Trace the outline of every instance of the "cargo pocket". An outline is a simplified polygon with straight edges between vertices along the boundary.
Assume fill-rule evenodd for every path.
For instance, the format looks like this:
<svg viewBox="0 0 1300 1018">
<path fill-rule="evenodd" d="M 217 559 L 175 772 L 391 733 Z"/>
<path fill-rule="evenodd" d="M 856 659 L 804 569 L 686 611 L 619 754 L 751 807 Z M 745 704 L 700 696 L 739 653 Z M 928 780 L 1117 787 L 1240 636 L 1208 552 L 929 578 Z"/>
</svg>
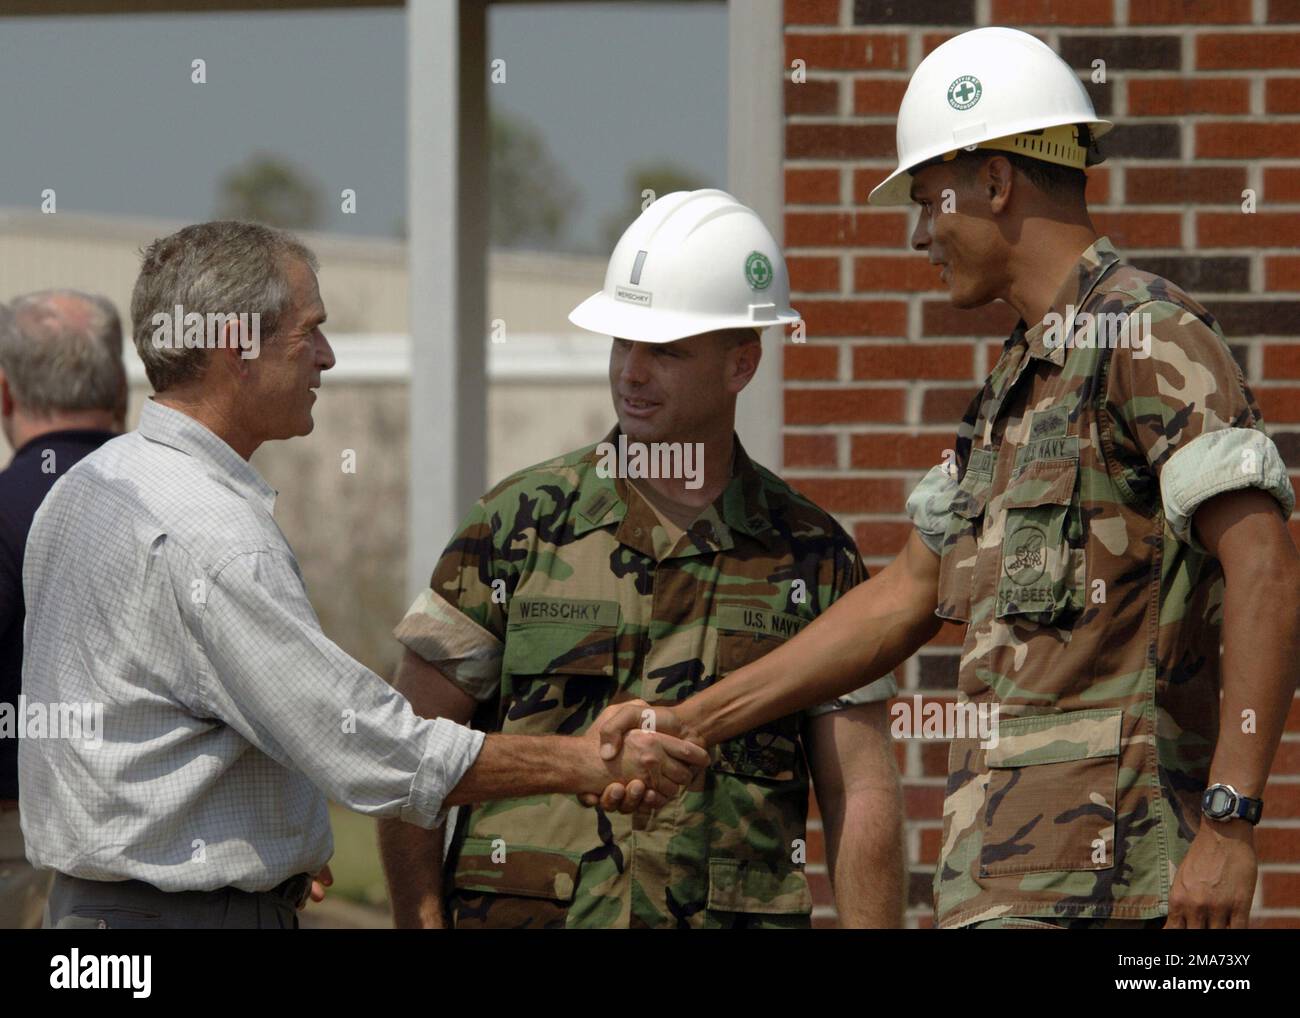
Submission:
<svg viewBox="0 0 1300 1018">
<path fill-rule="evenodd" d="M 984 450 L 976 450 L 983 455 L 977 459 L 974 455 L 950 504 L 948 528 L 942 545 L 936 615 L 952 621 L 971 622 L 971 605 L 973 584 L 982 522 L 992 485 L 993 455 Z"/>
<path fill-rule="evenodd" d="M 707 907 L 716 911 L 753 914 L 811 914 L 813 898 L 803 869 L 788 867 L 776 870 L 763 863 L 724 858 L 709 859 L 709 887 Z"/>
<path fill-rule="evenodd" d="M 507 628 L 503 660 L 503 687 L 507 694 L 500 731 L 507 734 L 577 734 L 585 730 L 612 700 L 616 682 L 615 662 L 618 629 L 613 626 L 583 626 L 566 623 L 540 622 L 516 625 L 512 622 Z"/>
<path fill-rule="evenodd" d="M 1004 531 L 995 613 L 997 618 L 1020 619 L 1045 624 L 1060 623 L 1083 607 L 1086 578 L 1080 514 L 1075 499 L 1079 466 L 1077 460 L 1037 461 L 1015 474 L 1002 497 Z"/>
<path fill-rule="evenodd" d="M 773 721 L 720 744 L 713 770 L 750 778 L 756 777 L 772 781 L 790 781 L 796 777 L 798 764 L 800 715 L 796 714 Z M 785 642 L 783 638 L 752 632 L 736 632 L 720 631 L 718 635 L 717 674 L 719 679 L 760 658 Z"/>
<path fill-rule="evenodd" d="M 457 861 L 450 904 L 455 928 L 562 928 L 575 893 L 580 866 L 580 856 L 576 853 L 505 844 L 504 839 L 473 837 L 464 839 Z"/>
<path fill-rule="evenodd" d="M 1038 715 L 1001 720 L 997 729 L 998 743 L 984 751 L 989 778 L 985 801 L 984 834 L 980 857 L 981 877 L 1052 871 L 1101 870 L 1114 866 L 1115 818 L 1122 716 L 1120 709 L 1094 709 L 1060 714 Z"/>
</svg>

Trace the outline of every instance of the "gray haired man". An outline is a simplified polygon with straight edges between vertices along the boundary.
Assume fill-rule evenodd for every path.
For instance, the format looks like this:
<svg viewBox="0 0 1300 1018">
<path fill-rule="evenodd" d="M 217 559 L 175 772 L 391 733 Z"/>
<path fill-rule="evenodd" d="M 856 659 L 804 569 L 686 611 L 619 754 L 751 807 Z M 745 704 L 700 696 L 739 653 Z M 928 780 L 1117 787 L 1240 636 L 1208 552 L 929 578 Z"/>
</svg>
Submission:
<svg viewBox="0 0 1300 1018">
<path fill-rule="evenodd" d="M 51 487 L 74 464 L 122 430 L 126 396 L 121 323 L 115 307 L 103 297 L 66 290 L 52 290 L 17 297 L 8 310 L 0 305 L 0 427 L 14 452 L 10 464 L 0 475 L 0 929 L 30 928 L 39 925 L 50 876 L 27 863 L 19 820 L 17 725 L 21 692 L 22 644 L 25 613 L 22 585 L 23 552 L 34 514 Z"/>
<path fill-rule="evenodd" d="M 449 805 L 527 794 L 599 792 L 614 774 L 644 775 L 662 795 L 673 796 L 709 758 L 699 747 L 656 732 L 633 730 L 631 752 L 604 760 L 595 736 L 487 736 L 443 719 L 419 719 L 402 696 L 323 636 L 296 562 L 272 515 L 276 495 L 247 460 L 263 442 L 308 434 L 321 373 L 334 365 L 311 251 L 285 233 L 252 224 L 221 221 L 189 227 L 148 247 L 132 301 L 135 343 L 156 394 L 144 405 L 138 429 L 91 454 L 56 486 L 33 522 L 24 577 L 29 609 L 24 682 L 29 698 L 102 715 L 98 745 L 84 738 L 26 739 L 19 750 L 23 830 L 32 862 L 55 871 L 46 924 L 64 927 L 293 927 L 308 896 L 322 897 L 332 845 L 325 796 L 362 813 L 433 827 Z"/>
</svg>

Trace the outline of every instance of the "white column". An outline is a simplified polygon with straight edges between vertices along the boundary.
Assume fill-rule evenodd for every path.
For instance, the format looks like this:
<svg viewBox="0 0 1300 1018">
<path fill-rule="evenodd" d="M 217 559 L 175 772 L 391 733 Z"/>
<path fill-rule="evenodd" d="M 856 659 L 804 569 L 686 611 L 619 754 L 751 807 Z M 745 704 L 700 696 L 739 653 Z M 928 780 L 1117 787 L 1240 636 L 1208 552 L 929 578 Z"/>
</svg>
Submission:
<svg viewBox="0 0 1300 1018">
<path fill-rule="evenodd" d="M 485 331 L 487 218 L 486 117 L 486 12 L 484 0 L 408 0 L 408 247 L 410 286 L 411 373 L 409 395 L 408 592 L 412 597 L 426 586 L 434 564 L 461 518 L 485 488 L 486 428 Z"/>
<path fill-rule="evenodd" d="M 783 237 L 784 188 L 783 183 L 784 127 L 782 0 L 730 0 L 728 7 L 729 72 L 728 188 L 737 198 L 757 211 L 780 245 Z M 737 432 L 752 458 L 778 473 L 783 467 L 782 430 L 783 423 L 782 358 L 783 329 L 773 328 L 764 332 L 763 357 L 758 374 L 737 400 Z"/>
</svg>

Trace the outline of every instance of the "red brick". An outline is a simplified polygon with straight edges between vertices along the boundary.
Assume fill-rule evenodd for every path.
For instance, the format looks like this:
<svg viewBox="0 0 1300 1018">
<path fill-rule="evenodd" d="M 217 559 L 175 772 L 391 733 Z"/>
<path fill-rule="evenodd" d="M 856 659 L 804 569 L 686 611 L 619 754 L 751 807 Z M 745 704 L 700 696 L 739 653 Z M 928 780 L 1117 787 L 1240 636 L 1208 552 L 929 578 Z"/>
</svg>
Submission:
<svg viewBox="0 0 1300 1018">
<path fill-rule="evenodd" d="M 787 212 L 785 218 L 785 243 L 788 249 L 814 246 L 903 247 L 907 233 L 907 216 L 894 212 L 865 212 Z"/>
<path fill-rule="evenodd" d="M 785 433 L 783 440 L 783 461 L 786 468 L 797 467 L 835 467 L 837 463 L 837 443 L 836 436 L 832 434 L 797 434 Z"/>
<path fill-rule="evenodd" d="M 963 646 L 966 626 L 958 623 L 946 622 L 935 636 L 925 645 L 928 647 Z"/>
<path fill-rule="evenodd" d="M 783 20 L 783 24 L 821 24 L 834 25 L 839 23 L 841 0 L 785 0 Z"/>
<path fill-rule="evenodd" d="M 1266 21 L 1271 24 L 1300 22 L 1300 0 L 1267 0 L 1267 14 Z"/>
<path fill-rule="evenodd" d="M 925 423 L 939 423 L 956 425 L 961 419 L 976 394 L 977 388 L 974 384 L 968 386 L 954 387 L 936 387 L 926 389 L 922 397 L 921 420 Z"/>
<path fill-rule="evenodd" d="M 826 300 L 814 300 L 800 299 L 799 308 L 811 336 L 900 336 L 906 333 L 907 306 L 904 301 Z"/>
<path fill-rule="evenodd" d="M 932 826 L 923 828 L 919 832 L 918 857 L 916 862 L 932 866 L 938 863 L 939 852 L 943 843 L 942 827 Z"/>
<path fill-rule="evenodd" d="M 1300 863 L 1300 828 L 1273 828 L 1261 826 L 1255 830 L 1255 841 L 1260 861 L 1264 863 Z"/>
<path fill-rule="evenodd" d="M 1250 113 L 1250 82 L 1246 79 L 1214 78 L 1212 84 L 1204 78 L 1133 78 L 1128 81 L 1128 111 L 1131 116 L 1180 116 L 1196 113 Z"/>
<path fill-rule="evenodd" d="M 1110 0 L 1090 0 L 1086 3 L 1079 3 L 1075 0 L 993 0 L 990 18 L 993 25 L 1113 25 L 1113 6 Z"/>
<path fill-rule="evenodd" d="M 927 337 L 972 335 L 984 337 L 991 336 L 1008 337 L 1018 319 L 1016 312 L 1002 302 L 994 302 L 979 308 L 966 310 L 954 307 L 946 300 L 925 300 L 922 306 L 922 334 Z"/>
<path fill-rule="evenodd" d="M 956 36 L 959 32 L 928 32 L 922 35 L 922 57 L 926 56 L 941 44 Z"/>
<path fill-rule="evenodd" d="M 822 508 L 832 513 L 881 512 L 895 509 L 903 504 L 906 495 L 901 480 L 887 478 L 787 476 L 786 481 L 796 490 Z"/>
<path fill-rule="evenodd" d="M 1290 386 L 1270 386 L 1257 384 L 1251 387 L 1264 413 L 1265 420 L 1272 423 L 1300 423 L 1300 387 Z"/>
<path fill-rule="evenodd" d="M 906 79 L 858 78 L 853 83 L 853 113 L 862 116 L 878 115 L 896 116 L 908 83 Z"/>
<path fill-rule="evenodd" d="M 1181 215 L 1174 213 L 1146 213 L 1096 212 L 1091 218 L 1100 233 L 1109 237 L 1113 243 L 1121 249 L 1132 250 L 1146 248 L 1174 248 L 1182 246 L 1181 229 Z"/>
<path fill-rule="evenodd" d="M 1300 167 L 1269 167 L 1264 169 L 1263 182 L 1263 197 L 1270 202 L 1300 202 Z"/>
<path fill-rule="evenodd" d="M 1264 908 L 1275 908 L 1293 906 L 1300 900 L 1300 872 L 1272 872 L 1264 871 L 1261 875 L 1261 903 Z"/>
<path fill-rule="evenodd" d="M 832 34 L 786 34 L 784 72 L 789 73 L 795 59 L 804 60 L 808 70 L 907 70 L 907 36 L 902 33 L 885 34 L 877 33 L 845 32 Z"/>
<path fill-rule="evenodd" d="M 1094 206 L 1107 204 L 1110 200 L 1111 189 L 1110 191 L 1111 176 L 1109 168 L 1101 166 L 1086 169 L 1087 181 L 1085 197 L 1087 203 Z"/>
<path fill-rule="evenodd" d="M 800 82 L 791 81 L 787 76 L 784 82 L 784 106 L 786 115 L 833 115 L 839 113 L 839 84 L 838 80 L 812 79 Z"/>
<path fill-rule="evenodd" d="M 921 785 L 904 781 L 904 790 L 905 815 L 912 820 L 921 818 L 934 819 L 942 816 L 942 807 L 944 795 L 944 786 L 940 784 Z"/>
<path fill-rule="evenodd" d="M 851 436 L 850 463 L 854 469 L 897 469 L 923 471 L 940 462 L 943 451 L 952 447 L 953 436 L 947 432 L 916 435 L 894 432 L 855 434 Z"/>
<path fill-rule="evenodd" d="M 1265 288 L 1266 292 L 1293 290 L 1300 290 L 1300 256 L 1270 256 L 1265 259 Z"/>
<path fill-rule="evenodd" d="M 1252 916 L 1250 920 L 1249 929 L 1291 929 L 1300 928 L 1300 911 L 1293 911 L 1290 916 L 1282 915 L 1277 915 L 1265 917 Z"/>
<path fill-rule="evenodd" d="M 1125 174 L 1125 200 L 1131 204 L 1239 204 L 1247 181 L 1245 168 L 1240 166 L 1212 166 L 1208 167 L 1176 166 L 1147 167 L 1129 166 Z"/>
<path fill-rule="evenodd" d="M 1130 0 L 1128 22 L 1133 25 L 1166 25 L 1249 23 L 1252 18 L 1251 0 Z"/>
<path fill-rule="evenodd" d="M 886 179 L 895 170 L 895 164 L 880 164 L 854 168 L 852 184 L 852 199 L 855 206 L 867 206 L 870 191 Z M 903 213 L 904 217 L 908 217 L 909 213 Z M 906 246 L 903 242 L 899 246 Z"/>
<path fill-rule="evenodd" d="M 785 154 L 788 159 L 812 158 L 819 159 L 851 159 L 876 158 L 892 154 L 895 147 L 895 130 L 892 125 L 833 122 L 829 123 L 787 123 L 785 130 Z"/>
<path fill-rule="evenodd" d="M 787 168 L 785 172 L 785 201 L 786 205 L 811 204 L 840 204 L 840 171 L 836 168 L 815 169 L 811 168 Z"/>
<path fill-rule="evenodd" d="M 838 292 L 840 288 L 840 259 L 835 257 L 792 256 L 786 260 L 792 290 L 796 292 Z"/>
<path fill-rule="evenodd" d="M 1300 113 L 1300 77 L 1270 77 L 1265 83 L 1265 112 L 1269 114 L 1289 114 Z"/>
<path fill-rule="evenodd" d="M 1279 32 L 1258 33 L 1202 34 L 1195 41 L 1195 67 L 1199 70 L 1250 68 L 1289 68 L 1300 67 L 1300 34 Z"/>
<path fill-rule="evenodd" d="M 855 524 L 853 531 L 854 539 L 861 554 L 865 557 L 888 557 L 897 554 L 905 545 L 913 528 L 910 522 L 866 521 Z"/>
<path fill-rule="evenodd" d="M 939 267 L 931 265 L 924 254 L 909 256 L 864 256 L 855 258 L 853 264 L 853 289 L 858 292 L 889 291 L 921 292 L 942 290 Z"/>
<path fill-rule="evenodd" d="M 837 387 L 839 388 L 793 389 L 787 388 L 784 393 L 784 419 L 787 426 L 871 422 L 901 422 L 904 414 L 906 389 L 900 388 L 859 387 Z"/>
<path fill-rule="evenodd" d="M 1300 741 L 1284 741 L 1279 746 L 1272 765 L 1271 772 L 1274 775 L 1300 776 Z"/>
<path fill-rule="evenodd" d="M 904 379 L 910 380 L 931 379 L 970 379 L 972 372 L 972 348 L 970 344 L 872 344 L 853 347 L 853 379 L 860 380 Z"/>
<path fill-rule="evenodd" d="M 1234 121 L 1228 122 L 1198 123 L 1195 127 L 1195 152 L 1197 158 L 1300 158 L 1300 133 L 1275 123 Z"/>
<path fill-rule="evenodd" d="M 784 345 L 784 363 L 783 372 L 784 378 L 791 380 L 834 380 L 838 378 L 840 353 L 838 345 L 812 344 L 791 344 Z"/>
<path fill-rule="evenodd" d="M 984 344 L 984 371 L 986 375 L 990 373 L 1000 358 L 1004 344 L 1003 342 L 988 342 Z"/>
<path fill-rule="evenodd" d="M 1281 345 L 1271 344 L 1264 347 L 1263 356 L 1263 376 L 1270 379 L 1293 379 L 1300 378 L 1300 344 Z"/>
<path fill-rule="evenodd" d="M 1197 214 L 1195 244 L 1204 247 L 1300 247 L 1300 213 L 1283 213 L 1261 212 L 1250 213 L 1232 212 L 1206 212 Z"/>
</svg>

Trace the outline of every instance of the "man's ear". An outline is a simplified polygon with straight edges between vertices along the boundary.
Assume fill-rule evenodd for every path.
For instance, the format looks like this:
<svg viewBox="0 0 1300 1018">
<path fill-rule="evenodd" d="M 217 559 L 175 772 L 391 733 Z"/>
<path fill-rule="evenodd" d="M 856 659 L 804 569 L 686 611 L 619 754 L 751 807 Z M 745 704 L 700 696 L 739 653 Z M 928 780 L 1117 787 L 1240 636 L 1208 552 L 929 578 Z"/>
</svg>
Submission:
<svg viewBox="0 0 1300 1018">
<path fill-rule="evenodd" d="M 741 392 L 751 381 L 761 361 L 762 353 L 761 339 L 757 337 L 750 339 L 746 339 L 737 344 L 731 351 L 728 379 L 728 391 L 734 394 Z"/>
<path fill-rule="evenodd" d="M 985 163 L 980 178 L 980 185 L 989 204 L 990 211 L 996 215 L 1002 213 L 1008 205 L 1014 186 L 1014 167 L 1009 160 L 1002 156 L 994 156 Z"/>
</svg>

